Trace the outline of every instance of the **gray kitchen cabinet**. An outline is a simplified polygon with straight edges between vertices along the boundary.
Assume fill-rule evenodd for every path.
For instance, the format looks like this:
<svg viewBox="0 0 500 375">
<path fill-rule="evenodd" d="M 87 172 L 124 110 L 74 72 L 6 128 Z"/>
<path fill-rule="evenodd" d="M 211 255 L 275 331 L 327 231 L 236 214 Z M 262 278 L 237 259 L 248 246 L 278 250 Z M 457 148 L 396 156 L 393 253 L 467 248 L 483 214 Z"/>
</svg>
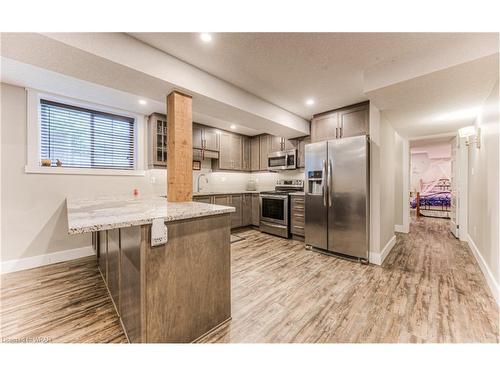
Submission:
<svg viewBox="0 0 500 375">
<path fill-rule="evenodd" d="M 204 149 L 212 151 L 219 151 L 219 130 L 214 128 L 208 127 L 204 127 L 202 136 L 203 138 L 204 145 Z"/>
<path fill-rule="evenodd" d="M 99 258 L 98 259 L 98 266 L 105 282 L 107 283 L 107 232 L 105 231 L 99 231 L 98 234 L 97 239 L 99 251 L 98 254 Z"/>
<path fill-rule="evenodd" d="M 252 194 L 251 213 L 251 225 L 255 226 L 259 226 L 260 220 L 260 198 L 259 194 Z"/>
<path fill-rule="evenodd" d="M 311 142 L 311 137 L 307 136 L 309 137 L 304 137 L 296 140 L 297 148 L 297 168 L 304 168 L 305 166 L 305 145 Z"/>
<path fill-rule="evenodd" d="M 197 149 L 201 149 L 211 151 L 219 151 L 219 132 L 217 129 L 197 123 L 193 123 L 192 147 Z"/>
<path fill-rule="evenodd" d="M 203 147 L 203 126 L 199 124 L 193 123 L 192 134 L 192 147 L 202 149 Z"/>
<path fill-rule="evenodd" d="M 305 207 L 304 200 L 305 202 L 304 196 L 297 196 L 291 195 L 291 233 L 297 236 L 304 237 L 305 220 L 304 219 Z"/>
<path fill-rule="evenodd" d="M 134 227 L 122 228 L 120 230 L 121 265 L 120 280 L 120 315 L 128 336 L 131 342 L 141 342 L 142 334 L 141 309 L 141 259 L 140 255 L 141 245 L 141 226 L 132 226 Z"/>
<path fill-rule="evenodd" d="M 267 171 L 268 169 L 268 155 L 271 151 L 270 152 L 270 147 L 269 136 L 267 135 L 260 135 L 259 139 L 260 155 L 260 166 L 259 170 L 263 171 Z"/>
<path fill-rule="evenodd" d="M 295 141 L 290 139 L 282 138 L 282 150 L 285 151 L 286 151 L 298 148 L 297 147 L 297 145 Z"/>
<path fill-rule="evenodd" d="M 120 229 L 111 229 L 107 231 L 107 252 L 108 272 L 108 276 L 107 280 L 110 293 L 114 300 L 118 311 L 120 314 L 120 286 L 119 269 L 121 261 L 120 258 Z"/>
<path fill-rule="evenodd" d="M 247 226 L 252 225 L 252 195 L 254 194 L 243 194 L 242 215 L 242 226 Z"/>
<path fill-rule="evenodd" d="M 233 168 L 232 151 L 231 134 L 223 131 L 220 135 L 219 155 L 218 166 L 219 169 L 225 169 L 229 170 Z"/>
<path fill-rule="evenodd" d="M 230 196 L 228 195 L 215 195 L 213 198 L 213 203 L 217 205 L 222 205 L 229 206 L 230 204 Z"/>
<path fill-rule="evenodd" d="M 270 151 L 268 152 L 273 152 L 290 150 L 296 148 L 296 146 L 293 140 L 289 140 L 285 138 L 271 135 L 267 135 L 269 139 L 268 141 L 270 146 L 269 145 Z"/>
<path fill-rule="evenodd" d="M 323 114 L 315 115 L 311 123 L 311 141 L 316 142 L 331 139 L 348 137 L 369 134 L 369 103 L 366 102 L 342 108 Z"/>
<path fill-rule="evenodd" d="M 338 119 L 339 123 L 339 138 L 355 136 L 364 135 L 369 133 L 369 105 L 365 103 L 358 106 L 351 107 L 344 110 L 340 110 Z"/>
<path fill-rule="evenodd" d="M 245 171 L 250 171 L 251 169 L 251 141 L 250 137 L 244 136 L 242 136 L 242 170 Z"/>
<path fill-rule="evenodd" d="M 213 198 L 214 197 L 206 195 L 208 196 L 193 196 L 193 200 L 194 202 L 198 202 L 212 204 L 213 202 Z"/>
<path fill-rule="evenodd" d="M 253 171 L 259 171 L 260 169 L 260 164 L 261 160 L 260 153 L 260 136 L 255 136 L 251 138 L 250 143 L 250 170 Z"/>
<path fill-rule="evenodd" d="M 237 228 L 242 226 L 242 217 L 243 199 L 241 194 L 236 194 L 238 195 L 231 195 L 230 198 L 230 206 L 235 207 L 236 211 L 231 213 L 230 215 L 231 221 L 231 228 Z"/>
<path fill-rule="evenodd" d="M 219 157 L 217 167 L 216 169 L 231 170 L 242 170 L 242 136 L 238 134 L 226 132 L 221 132 L 219 137 L 220 141 L 219 148 Z"/>
<path fill-rule="evenodd" d="M 283 149 L 283 138 L 281 137 L 271 135 L 267 135 L 269 144 L 269 152 L 275 152 L 282 151 Z"/>
<path fill-rule="evenodd" d="M 233 163 L 233 165 L 232 169 L 235 170 L 242 170 L 242 136 L 238 134 L 231 133 L 230 135 L 231 143 L 231 156 Z"/>
<path fill-rule="evenodd" d="M 165 115 L 158 113 L 152 113 L 148 119 L 148 156 L 148 163 L 150 168 L 165 168 L 167 164 L 167 123 Z"/>
<path fill-rule="evenodd" d="M 317 142 L 337 138 L 338 132 L 338 112 L 328 113 L 329 114 L 319 115 L 318 117 L 314 117 L 311 123 L 311 142 Z"/>
</svg>

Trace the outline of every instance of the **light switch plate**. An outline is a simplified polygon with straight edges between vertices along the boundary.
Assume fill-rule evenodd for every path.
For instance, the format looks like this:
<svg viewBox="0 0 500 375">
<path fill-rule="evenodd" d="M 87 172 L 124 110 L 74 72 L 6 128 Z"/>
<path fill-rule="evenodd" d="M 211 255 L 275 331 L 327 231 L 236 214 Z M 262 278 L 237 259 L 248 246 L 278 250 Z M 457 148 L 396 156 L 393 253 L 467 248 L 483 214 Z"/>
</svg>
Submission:
<svg viewBox="0 0 500 375">
<path fill-rule="evenodd" d="M 168 231 L 167 227 L 164 223 L 164 222 L 163 218 L 158 218 L 153 220 L 151 228 L 151 246 L 153 247 L 168 243 Z"/>
</svg>

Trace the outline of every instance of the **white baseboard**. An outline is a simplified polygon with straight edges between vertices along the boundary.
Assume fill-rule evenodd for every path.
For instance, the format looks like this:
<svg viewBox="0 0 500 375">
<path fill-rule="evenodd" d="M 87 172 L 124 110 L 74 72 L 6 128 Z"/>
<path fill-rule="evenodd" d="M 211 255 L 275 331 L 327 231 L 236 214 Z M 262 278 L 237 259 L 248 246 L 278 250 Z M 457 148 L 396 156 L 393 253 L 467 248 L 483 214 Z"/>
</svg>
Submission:
<svg viewBox="0 0 500 375">
<path fill-rule="evenodd" d="M 485 278 L 492 294 L 497 304 L 500 306 L 500 290 L 499 286 L 492 273 L 478 249 L 476 245 L 468 233 L 467 236 L 467 240 L 468 244 L 471 249 L 473 254 L 476 259 Z"/>
<path fill-rule="evenodd" d="M 394 235 L 387 243 L 380 253 L 374 253 L 370 252 L 369 258 L 369 262 L 377 265 L 381 265 L 392 249 L 395 246 L 396 242 L 396 236 Z"/>
<path fill-rule="evenodd" d="M 394 227 L 394 231 L 400 233 L 409 233 L 409 228 L 405 228 L 405 226 L 403 225 L 395 225 Z"/>
<path fill-rule="evenodd" d="M 6 261 L 1 262 L 1 273 L 3 274 L 33 268 L 56 263 L 80 258 L 96 254 L 91 246 L 85 247 L 50 253 L 37 256 L 30 257 Z"/>
</svg>

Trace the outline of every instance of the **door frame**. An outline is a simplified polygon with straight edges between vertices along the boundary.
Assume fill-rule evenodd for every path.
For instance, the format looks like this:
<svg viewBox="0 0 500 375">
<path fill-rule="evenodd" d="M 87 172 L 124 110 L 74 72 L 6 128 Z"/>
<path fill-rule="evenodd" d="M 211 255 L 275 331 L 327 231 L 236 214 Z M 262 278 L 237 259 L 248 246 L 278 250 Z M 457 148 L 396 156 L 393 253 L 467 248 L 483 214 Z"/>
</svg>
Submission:
<svg viewBox="0 0 500 375">
<path fill-rule="evenodd" d="M 468 204 L 468 149 L 465 144 L 465 140 L 459 137 L 458 131 L 418 137 L 402 137 L 403 145 L 403 166 L 402 170 L 403 186 L 403 233 L 409 233 L 410 229 L 410 210 L 409 205 L 410 183 L 411 160 L 410 145 L 410 141 L 449 137 L 457 137 L 460 141 L 460 146 L 456 156 L 460 158 L 456 164 L 459 171 L 459 178 L 456 179 L 460 187 L 458 194 L 459 203 L 459 237 L 460 241 L 467 241 L 467 236 L 468 230 L 467 226 Z"/>
</svg>

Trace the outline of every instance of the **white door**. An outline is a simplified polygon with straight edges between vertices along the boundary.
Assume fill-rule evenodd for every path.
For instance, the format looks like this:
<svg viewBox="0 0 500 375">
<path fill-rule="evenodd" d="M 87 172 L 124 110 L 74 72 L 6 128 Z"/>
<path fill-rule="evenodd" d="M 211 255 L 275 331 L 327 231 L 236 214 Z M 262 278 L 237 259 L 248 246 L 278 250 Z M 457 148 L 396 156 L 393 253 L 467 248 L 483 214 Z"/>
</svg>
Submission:
<svg viewBox="0 0 500 375">
<path fill-rule="evenodd" d="M 458 190 L 460 176 L 459 161 L 459 138 L 456 136 L 452 142 L 451 159 L 451 187 L 450 228 L 451 233 L 457 238 L 459 238 L 459 217 L 458 219 L 459 211 L 459 188 Z"/>
</svg>

